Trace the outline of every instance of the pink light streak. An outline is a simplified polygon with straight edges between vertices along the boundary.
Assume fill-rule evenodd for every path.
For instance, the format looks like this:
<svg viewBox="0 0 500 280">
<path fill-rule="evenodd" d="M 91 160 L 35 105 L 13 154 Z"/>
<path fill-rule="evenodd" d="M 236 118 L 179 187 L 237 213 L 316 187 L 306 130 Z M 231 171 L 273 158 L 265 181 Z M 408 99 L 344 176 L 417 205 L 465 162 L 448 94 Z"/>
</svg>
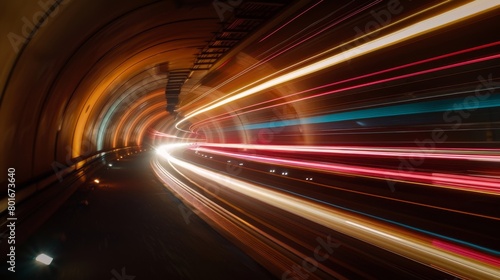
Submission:
<svg viewBox="0 0 500 280">
<path fill-rule="evenodd" d="M 487 178 L 463 175 L 443 174 L 435 173 L 413 172 L 409 172 L 379 168 L 351 166 L 342 164 L 307 161 L 299 161 L 295 160 L 260 156 L 248 155 L 237 153 L 233 153 L 204 148 L 195 148 L 196 150 L 216 154 L 239 158 L 258 162 L 284 165 L 303 168 L 307 168 L 322 171 L 333 172 L 352 175 L 363 176 L 385 180 L 401 180 L 414 183 L 420 183 L 435 186 L 456 189 L 466 191 L 470 191 L 500 195 L 500 180 L 493 178 Z"/>
<path fill-rule="evenodd" d="M 294 17 L 290 20 L 276 29 L 272 32 L 260 40 L 259 43 L 265 40 L 283 28 L 301 16 L 306 13 L 313 8 L 318 5 L 322 2 L 324 1 L 322 0 L 320 0 L 320 1 L 310 7 L 298 15 Z"/>
<path fill-rule="evenodd" d="M 235 144 L 197 143 L 201 147 L 212 147 L 238 149 L 260 150 L 293 153 L 297 152 L 308 153 L 322 154 L 326 155 L 331 154 L 356 155 L 368 156 L 391 157 L 397 157 L 410 158 L 415 157 L 430 158 L 452 160 L 483 161 L 500 162 L 500 149 L 478 149 L 474 150 L 476 154 L 472 153 L 461 153 L 465 149 L 436 149 L 415 151 L 415 147 L 385 148 L 378 148 L 363 146 L 345 147 L 347 146 L 310 146 L 288 145 L 266 145 L 244 144 Z M 483 153 L 497 153 L 492 155 L 477 154 L 478 152 Z"/>
<path fill-rule="evenodd" d="M 459 246 L 446 242 L 434 239 L 432 241 L 432 245 L 445 250 L 451 252 L 470 258 L 483 262 L 488 263 L 495 266 L 500 267 L 500 259 L 496 257 L 491 256 L 469 249 Z"/>
<path fill-rule="evenodd" d="M 378 0 L 348 15 L 324 28 L 310 36 L 280 51 L 268 56 L 234 76 L 228 79 L 217 87 L 212 90 L 217 89 L 226 84 L 232 81 L 246 73 L 266 63 L 271 60 L 292 49 L 318 35 L 339 23 L 361 12 L 378 3 L 383 0 Z M 183 110 L 188 104 L 181 107 L 180 110 Z M 282 69 L 275 74 L 277 74 L 285 69 Z M 220 68 L 224 65 L 222 65 L 217 68 Z"/>
<path fill-rule="evenodd" d="M 500 55 L 493 55 L 443 66 L 392 77 L 338 89 L 333 90 L 289 101 L 262 107 L 262 105 L 305 93 L 323 88 L 346 83 L 361 79 L 386 73 L 438 60 L 490 47 L 500 45 L 500 41 L 499 41 L 479 46 L 427 59 L 398 66 L 367 74 L 327 84 L 295 93 L 285 96 L 279 97 L 239 108 L 240 113 L 233 111 L 229 111 L 217 116 L 212 117 L 192 125 L 190 129 L 193 129 L 207 123 L 232 118 L 236 116 L 271 108 L 309 99 L 349 90 L 375 85 L 382 83 L 430 73 L 452 68 L 499 58 Z M 254 107 L 258 107 L 256 109 L 244 111 L 243 110 Z M 225 115 L 225 117 L 220 117 Z"/>
</svg>

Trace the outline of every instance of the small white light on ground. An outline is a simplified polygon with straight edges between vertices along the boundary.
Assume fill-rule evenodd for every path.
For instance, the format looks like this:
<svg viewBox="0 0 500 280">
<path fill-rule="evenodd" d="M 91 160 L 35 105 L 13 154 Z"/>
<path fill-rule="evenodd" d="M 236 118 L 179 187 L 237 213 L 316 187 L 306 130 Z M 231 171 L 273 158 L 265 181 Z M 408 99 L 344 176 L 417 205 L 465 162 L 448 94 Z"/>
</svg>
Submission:
<svg viewBox="0 0 500 280">
<path fill-rule="evenodd" d="M 36 261 L 37 261 L 46 265 L 50 265 L 53 259 L 53 258 L 45 254 L 40 254 L 36 257 Z"/>
<path fill-rule="evenodd" d="M 97 179 L 96 179 L 93 181 L 97 184 L 99 184 L 101 182 Z"/>
</svg>

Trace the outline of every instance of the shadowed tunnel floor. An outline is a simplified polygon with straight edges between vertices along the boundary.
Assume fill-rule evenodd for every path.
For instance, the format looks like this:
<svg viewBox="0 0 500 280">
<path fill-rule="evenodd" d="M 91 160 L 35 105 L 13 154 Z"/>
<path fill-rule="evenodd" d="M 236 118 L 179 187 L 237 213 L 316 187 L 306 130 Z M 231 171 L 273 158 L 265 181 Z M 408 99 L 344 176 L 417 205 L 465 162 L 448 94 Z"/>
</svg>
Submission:
<svg viewBox="0 0 500 280">
<path fill-rule="evenodd" d="M 272 275 L 218 233 L 196 215 L 190 214 L 185 206 L 156 180 L 149 166 L 150 153 L 131 156 L 120 161 L 114 162 L 111 168 L 99 172 L 100 186 L 93 188 L 91 181 L 95 178 L 87 178 L 89 183 L 83 188 L 77 191 L 50 220 L 19 249 L 15 279 L 125 279 L 132 280 L 149 279 L 273 279 Z M 47 268 L 34 264 L 33 258 L 39 252 L 48 252 L 54 256 L 53 264 Z"/>
</svg>

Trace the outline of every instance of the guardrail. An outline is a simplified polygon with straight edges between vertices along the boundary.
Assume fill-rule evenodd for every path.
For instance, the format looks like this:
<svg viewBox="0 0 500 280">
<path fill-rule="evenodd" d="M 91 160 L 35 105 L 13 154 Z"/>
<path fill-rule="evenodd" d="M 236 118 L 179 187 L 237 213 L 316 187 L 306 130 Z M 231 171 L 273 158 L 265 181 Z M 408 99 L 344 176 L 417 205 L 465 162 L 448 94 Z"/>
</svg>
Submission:
<svg viewBox="0 0 500 280">
<path fill-rule="evenodd" d="M 16 192 L 15 200 L 16 236 L 15 236 L 17 245 L 25 240 L 43 224 L 81 185 L 88 183 L 85 177 L 92 178 L 92 175 L 101 168 L 106 166 L 107 162 L 112 161 L 128 153 L 143 150 L 141 146 L 128 147 L 115 149 L 105 152 L 99 152 L 75 163 L 63 170 L 20 187 Z M 7 227 L 9 215 L 8 206 L 8 197 L 4 196 L 0 201 L 0 259 L 4 259 L 9 246 L 7 241 L 9 228 Z M 61 181 L 61 174 L 65 174 Z"/>
</svg>

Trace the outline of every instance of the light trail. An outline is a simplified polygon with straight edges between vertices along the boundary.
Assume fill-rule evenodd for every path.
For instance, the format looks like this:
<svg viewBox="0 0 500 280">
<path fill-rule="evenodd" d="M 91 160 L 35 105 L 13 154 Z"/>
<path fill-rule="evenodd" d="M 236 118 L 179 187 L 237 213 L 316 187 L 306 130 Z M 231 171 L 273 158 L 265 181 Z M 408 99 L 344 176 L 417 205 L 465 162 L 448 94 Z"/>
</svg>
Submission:
<svg viewBox="0 0 500 280">
<path fill-rule="evenodd" d="M 393 197 L 385 195 L 381 195 L 370 192 L 360 191 L 355 189 L 342 187 L 330 184 L 318 183 L 320 182 L 310 180 L 307 184 L 312 184 L 326 188 L 327 188 L 327 192 L 332 189 L 340 191 L 366 196 L 378 199 L 382 199 L 421 207 L 430 208 L 442 211 L 450 212 L 478 217 L 488 219 L 500 221 L 500 217 L 496 216 L 480 214 L 481 213 L 475 213 L 468 211 L 464 211 L 447 207 L 443 207 L 436 205 L 425 203 L 415 201 L 406 199 L 400 199 Z M 299 182 L 303 182 L 303 179 L 293 177 L 289 177 L 288 180 L 293 180 Z M 259 170 L 253 169 L 254 172 L 259 172 L 263 174 L 269 174 L 269 172 L 264 172 Z M 486 248 L 481 248 L 482 251 Z M 276 170 L 274 168 L 270 170 Z M 280 176 L 279 174 L 276 176 Z"/>
<path fill-rule="evenodd" d="M 471 257 L 472 250 L 466 249 L 468 254 L 457 254 L 458 249 L 453 252 L 434 246 L 431 239 L 397 227 L 389 225 L 320 204 L 314 201 L 269 189 L 237 179 L 214 172 L 186 162 L 171 156 L 167 156 L 168 161 L 179 168 L 188 170 L 193 174 L 197 174 L 204 180 L 209 180 L 220 184 L 227 188 L 309 220 L 334 230 L 420 263 L 469 278 L 494 279 L 500 279 L 500 269 L 489 262 L 482 262 L 476 257 Z M 489 258 L 498 261 L 494 256 Z M 167 153 L 159 153 L 165 156 Z"/>
<path fill-rule="evenodd" d="M 285 23 L 271 32 L 267 35 L 263 37 L 263 38 L 259 40 L 259 43 L 265 40 L 277 32 L 282 29 L 286 26 L 312 9 L 324 1 L 322 0 L 321 0 L 302 12 Z"/>
<path fill-rule="evenodd" d="M 210 147 L 235 149 L 254 150 L 275 151 L 291 153 L 297 152 L 328 155 L 333 154 L 371 156 L 384 157 L 411 158 L 416 156 L 424 158 L 447 159 L 452 160 L 457 159 L 471 161 L 477 161 L 500 162 L 500 149 L 473 149 L 469 150 L 464 148 L 458 149 L 442 149 L 438 148 L 434 149 L 420 149 L 416 152 L 414 147 L 407 147 L 381 148 L 365 146 L 315 146 L 293 145 L 258 145 L 254 144 L 208 143 L 202 143 L 198 142 L 196 147 Z M 206 149 L 207 152 L 218 151 L 211 149 Z"/>
<path fill-rule="evenodd" d="M 183 140 L 192 142 L 201 141 L 200 139 L 194 138 L 184 137 L 180 137 L 176 135 L 165 133 L 161 132 L 157 130 L 150 130 L 149 132 L 152 136 L 164 138 L 170 139 Z"/>
<path fill-rule="evenodd" d="M 191 118 L 219 107 L 239 99 L 250 96 L 256 93 L 274 86 L 305 76 L 348 60 L 404 41 L 450 25 L 464 19 L 483 13 L 500 5 L 497 1 L 478 0 L 463 5 L 438 15 L 414 24 L 366 43 L 354 48 L 292 71 L 248 89 L 228 97 L 213 104 L 201 108 L 185 116 L 183 119 L 176 123 L 176 128 L 180 129 L 179 125 Z"/>
<path fill-rule="evenodd" d="M 430 58 L 402 65 L 370 73 L 331 83 L 279 97 L 242 107 L 237 110 L 228 111 L 216 116 L 214 116 L 196 123 L 191 126 L 193 128 L 200 126 L 206 123 L 228 119 L 241 115 L 281 106 L 327 95 L 375 85 L 430 73 L 444 70 L 473 63 L 479 62 L 484 60 L 467 61 L 460 63 L 453 64 L 440 67 L 392 77 L 343 88 L 332 90 L 293 100 L 267 106 L 263 106 L 263 105 L 281 100 L 286 99 L 313 91 L 337 85 L 339 85 L 395 71 L 451 57 L 500 45 L 500 41 L 475 47 Z M 257 107 L 256 109 L 248 110 L 248 108 Z M 497 57 L 490 57 L 490 59 L 499 58 Z"/>
<path fill-rule="evenodd" d="M 294 262 L 281 252 L 268 244 L 262 241 L 262 237 L 299 256 L 304 259 L 308 257 L 285 243 L 262 230 L 256 227 L 227 210 L 200 193 L 191 188 L 165 169 L 158 160 L 152 160 L 151 166 L 156 175 L 165 185 L 169 189 L 188 203 L 197 211 L 217 226 L 225 234 L 229 234 L 244 244 L 252 244 L 252 251 L 266 259 L 266 264 L 272 264 L 268 269 L 273 270 L 277 267 L 282 272 L 293 266 Z M 190 144 L 182 143 L 184 144 L 172 144 L 164 145 L 156 149 L 157 154 L 167 160 L 173 169 L 179 171 L 171 161 L 175 158 L 170 155 L 170 152 L 189 146 Z M 322 264 L 317 264 L 321 269 L 338 279 L 347 280 L 346 278 Z M 195 182 L 191 179 L 187 178 L 190 182 Z"/>
<path fill-rule="evenodd" d="M 204 148 L 196 148 L 201 151 L 253 161 L 271 164 L 276 164 L 302 168 L 309 168 L 314 170 L 338 173 L 348 175 L 364 176 L 381 180 L 391 180 L 402 181 L 410 183 L 418 183 L 438 187 L 489 194 L 500 195 L 500 179 L 473 176 L 449 174 L 429 173 L 415 171 L 411 172 L 407 172 L 400 170 L 358 166 L 343 164 L 297 160 L 262 156 L 249 155 L 238 153 L 234 153 Z"/>
<path fill-rule="evenodd" d="M 382 1 L 377 0 L 366 6 L 353 12 L 346 16 L 345 16 L 317 32 L 311 35 L 288 47 L 261 60 L 243 71 L 228 79 L 186 105 L 186 106 L 192 103 L 202 97 L 209 94 L 218 89 L 222 86 L 232 81 L 255 68 L 297 46 L 312 39 L 328 29 L 366 9 Z M 321 53 L 308 58 L 300 62 L 282 69 L 273 74 L 246 85 L 238 90 L 239 91 L 258 83 L 273 76 L 310 61 L 327 53 L 349 45 L 361 39 L 371 36 L 375 33 L 405 21 L 441 6 L 452 1 L 448 0 L 423 10 L 405 18 L 389 24 L 373 31 L 367 33 L 361 36 Z M 222 97 L 210 103 L 211 104 L 215 103 L 225 98 L 226 97 Z M 342 9 L 352 2 L 351 2 L 338 9 L 338 11 Z M 225 96 L 231 95 L 231 93 Z"/>
<path fill-rule="evenodd" d="M 452 244 L 439 240 L 432 240 L 432 244 L 437 247 L 440 248 L 462 255 L 475 259 L 479 261 L 489 263 L 497 267 L 500 267 L 500 260 L 499 258 L 491 257 L 487 255 L 471 250 Z"/>
<path fill-rule="evenodd" d="M 336 21 L 336 23 L 328 26 L 328 28 L 324 28 L 320 31 L 313 34 L 304 39 L 300 40 L 300 42 L 294 44 L 272 54 L 267 56 L 266 58 L 262 59 L 255 63 L 251 66 L 235 75 L 224 81 L 215 87 L 209 90 L 203 94 L 188 103 L 180 108 L 182 109 L 187 106 L 210 94 L 225 85 L 233 81 L 254 69 L 262 65 L 276 57 L 286 52 L 316 36 L 330 28 L 341 21 Z M 345 7 L 354 2 L 355 1 L 351 1 L 351 2 L 344 5 L 342 7 L 331 13 L 332 14 L 340 10 Z M 363 10 L 381 1 L 382 0 L 377 0 L 377 1 L 368 6 L 366 6 Z M 241 90 L 255 83 L 252 83 L 240 89 Z M 301 32 L 302 32 L 308 28 L 306 26 Z M 218 99 L 212 102 L 216 102 L 221 99 Z M 370 34 L 367 34 L 362 37 L 368 36 Z M 284 71 L 286 69 L 283 69 L 278 72 Z M 344 17 L 343 20 L 347 18 L 349 17 Z M 351 15 L 355 15 L 352 12 Z M 256 83 L 261 80 L 254 82 Z"/>
<path fill-rule="evenodd" d="M 310 124 L 315 124 L 339 122 L 343 121 L 365 119 L 398 116 L 410 115 L 426 113 L 441 113 L 452 112 L 464 110 L 468 110 L 472 111 L 478 109 L 482 109 L 500 107 L 500 96 L 496 95 L 492 95 L 482 100 L 477 99 L 477 104 L 465 103 L 463 98 L 458 98 L 412 103 L 397 105 L 371 108 L 359 110 L 343 112 L 311 117 L 306 117 L 298 119 L 291 119 L 269 122 L 251 124 L 230 128 L 226 128 L 227 131 L 232 130 L 247 130 L 271 128 Z"/>
</svg>

